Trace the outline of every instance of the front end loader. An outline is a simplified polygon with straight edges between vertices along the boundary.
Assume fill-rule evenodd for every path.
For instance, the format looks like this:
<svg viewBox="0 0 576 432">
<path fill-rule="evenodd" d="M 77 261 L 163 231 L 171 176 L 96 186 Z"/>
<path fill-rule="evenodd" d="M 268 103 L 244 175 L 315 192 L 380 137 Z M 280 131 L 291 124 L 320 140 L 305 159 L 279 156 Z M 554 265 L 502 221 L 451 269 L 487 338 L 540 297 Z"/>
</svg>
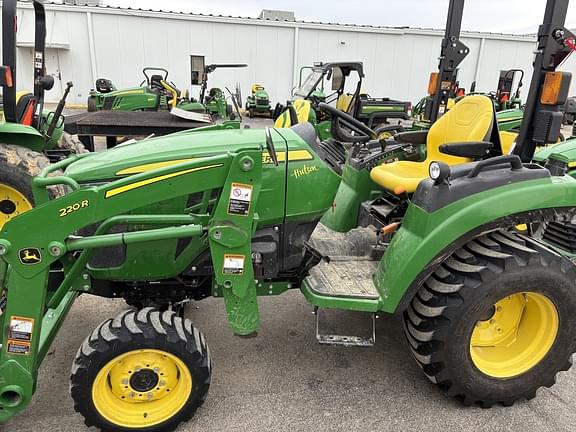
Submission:
<svg viewBox="0 0 576 432">
<path fill-rule="evenodd" d="M 576 210 L 576 179 L 569 175 L 561 155 L 549 154 L 544 165 L 530 163 L 537 145 L 558 134 L 570 76 L 554 70 L 574 46 L 574 35 L 564 27 L 569 0 L 548 0 L 521 131 L 512 154 L 501 154 L 491 100 L 479 95 L 463 100 L 435 123 L 425 155 L 398 162 L 394 152 L 406 150 L 406 143 L 389 145 L 361 122 L 325 103 L 317 106 L 330 119 L 336 135 L 349 140 L 353 157 L 344 157 L 334 140 L 320 141 L 313 126 L 306 123 L 282 129 L 187 132 L 126 145 L 98 154 L 76 155 L 43 169 L 31 184 L 37 207 L 7 222 L 0 233 L 0 324 L 2 328 L 0 359 L 0 422 L 5 423 L 27 407 L 35 390 L 39 367 L 78 295 L 124 298 L 132 308 L 105 321 L 86 337 L 72 365 L 71 392 L 75 407 L 87 424 L 105 431 L 171 431 L 194 415 L 207 397 L 212 371 L 210 352 L 205 337 L 183 314 L 186 302 L 211 297 L 223 298 L 229 326 L 236 335 L 253 337 L 261 325 L 257 298 L 299 289 L 314 308 L 402 315 L 409 348 L 422 371 L 448 395 L 468 405 L 512 405 L 516 400 L 534 398 L 539 387 L 552 385 L 557 373 L 570 367 L 570 358 L 576 350 L 576 267 L 567 254 L 533 230 L 527 235 L 517 233 L 518 224 L 536 227 L 572 221 Z M 370 346 L 375 339 L 317 332 L 317 340 L 324 344 Z M 350 228 L 339 227 L 328 216 L 344 209 L 364 215 Z M 65 186 L 67 194 L 54 199 L 47 190 L 54 186 Z M 368 177 L 351 177 L 351 169 L 368 173 Z"/>
</svg>

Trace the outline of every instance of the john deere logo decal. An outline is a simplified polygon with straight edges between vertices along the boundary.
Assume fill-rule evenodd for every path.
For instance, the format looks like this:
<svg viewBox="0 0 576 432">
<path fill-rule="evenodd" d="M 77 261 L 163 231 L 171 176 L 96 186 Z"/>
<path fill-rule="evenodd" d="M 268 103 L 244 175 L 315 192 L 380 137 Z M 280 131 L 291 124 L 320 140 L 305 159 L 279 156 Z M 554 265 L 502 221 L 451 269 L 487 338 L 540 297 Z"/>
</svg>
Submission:
<svg viewBox="0 0 576 432">
<path fill-rule="evenodd" d="M 22 264 L 28 265 L 39 264 L 42 260 L 41 254 L 39 249 L 35 248 L 28 248 L 19 250 L 19 257 Z"/>
</svg>

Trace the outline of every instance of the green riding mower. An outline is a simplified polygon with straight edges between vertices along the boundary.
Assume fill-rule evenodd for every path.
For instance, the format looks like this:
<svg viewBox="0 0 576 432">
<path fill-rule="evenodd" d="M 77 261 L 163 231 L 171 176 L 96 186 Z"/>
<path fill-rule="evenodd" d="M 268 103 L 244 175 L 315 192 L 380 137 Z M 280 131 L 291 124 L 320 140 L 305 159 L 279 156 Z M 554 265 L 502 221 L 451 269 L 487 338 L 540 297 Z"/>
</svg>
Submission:
<svg viewBox="0 0 576 432">
<path fill-rule="evenodd" d="M 410 118 L 411 103 L 394 100 L 387 98 L 374 98 L 362 92 L 364 73 L 363 62 L 345 62 L 319 63 L 301 68 L 298 88 L 293 89 L 293 96 L 286 106 L 278 104 L 274 110 L 275 127 L 280 128 L 293 126 L 298 123 L 307 121 L 315 124 L 321 139 L 326 139 L 331 136 L 329 128 L 329 118 L 318 107 L 318 103 L 327 103 L 335 105 L 338 109 L 349 114 L 371 128 L 386 128 L 390 119 L 406 120 Z M 347 93 L 347 84 L 350 78 L 356 82 L 353 93 Z M 332 93 L 327 95 L 325 87 L 328 80 L 331 85 Z M 305 71 L 309 73 L 304 76 Z"/>
<path fill-rule="evenodd" d="M 258 84 L 254 84 L 251 89 L 251 95 L 247 97 L 245 109 L 251 119 L 252 118 L 257 116 L 272 117 L 273 113 L 270 102 L 270 98 L 268 93 L 262 85 Z"/>
<path fill-rule="evenodd" d="M 186 110 L 186 104 L 190 102 L 187 92 L 183 92 L 177 88 L 175 84 L 168 80 L 169 73 L 165 68 L 145 67 L 142 72 L 145 78 L 138 87 L 117 90 L 111 80 L 100 78 L 95 82 L 95 89 L 91 90 L 88 100 L 88 112 L 104 110 L 127 111 L 148 111 L 169 110 L 176 107 Z"/>
<path fill-rule="evenodd" d="M 46 25 L 45 12 L 42 2 L 33 1 L 36 22 L 34 56 L 34 93 L 26 91 L 17 92 L 16 74 L 16 0 L 3 1 L 2 7 L 3 33 L 2 39 L 3 57 L 0 73 L 0 84 L 3 88 L 2 101 L 2 115 L 4 120 L 0 125 L 0 226 L 33 207 L 34 199 L 31 187 L 31 178 L 36 175 L 52 161 L 57 161 L 73 153 L 85 152 L 83 145 L 77 140 L 63 132 L 64 119 L 62 115 L 66 99 L 72 87 L 72 83 L 68 83 L 64 94 L 55 111 L 44 110 L 44 93 L 54 86 L 54 78 L 46 74 L 44 63 Z M 49 190 L 52 195 L 60 193 L 62 188 L 56 187 Z"/>
<path fill-rule="evenodd" d="M 0 422 L 8 421 L 31 403 L 40 365 L 78 295 L 124 298 L 133 308 L 103 322 L 86 337 L 72 365 L 71 392 L 76 410 L 84 416 L 87 425 L 106 431 L 171 431 L 194 415 L 207 397 L 212 371 L 210 352 L 204 335 L 182 314 L 187 300 L 223 297 L 230 329 L 239 336 L 254 335 L 261 325 L 257 298 L 299 289 L 314 308 L 403 315 L 407 346 L 426 375 L 447 394 L 466 404 L 510 405 L 519 399 L 534 397 L 539 387 L 553 385 L 557 372 L 570 368 L 570 359 L 576 348 L 576 267 L 565 249 L 547 240 L 550 225 L 572 229 L 576 208 L 576 179 L 569 175 L 565 154 L 548 154 L 543 166 L 530 162 L 537 144 L 548 141 L 559 131 L 570 76 L 553 70 L 569 54 L 574 35 L 563 27 L 569 0 L 548 0 L 521 131 L 513 155 L 501 155 L 492 101 L 482 95 L 465 98 L 427 131 L 425 155 L 414 156 L 408 135 L 403 143 L 388 144 L 359 120 L 322 102 L 317 107 L 330 119 L 335 137 L 350 143 L 350 155 L 343 157 L 335 140 L 321 141 L 309 122 L 283 129 L 189 132 L 127 144 L 99 154 L 76 155 L 43 169 L 31 184 L 37 207 L 7 222 L 0 233 Z M 374 337 L 316 334 L 319 343 L 366 347 L 374 343 Z M 513 230 L 519 223 L 539 228 L 530 235 L 521 235 Z M 46 191 L 51 186 L 66 186 L 67 194 L 54 198 Z M 401 153 L 411 157 L 397 162 Z"/>
<path fill-rule="evenodd" d="M 183 92 L 177 88 L 175 84 L 168 80 L 169 73 L 165 68 L 148 67 L 143 69 L 143 74 L 145 78 L 138 87 L 123 89 L 118 90 L 109 79 L 97 79 L 96 84 L 96 89 L 91 91 L 88 101 L 88 112 L 104 110 L 123 111 L 155 111 L 164 110 L 206 113 L 223 120 L 233 119 L 238 116 L 239 94 L 233 95 L 228 91 L 234 104 L 227 104 L 227 98 L 223 90 L 218 88 L 207 89 L 208 75 L 218 68 L 247 67 L 243 64 L 216 64 L 204 66 L 204 56 L 191 56 L 192 74 L 192 85 L 201 85 L 199 100 L 189 97 L 188 91 Z"/>
</svg>

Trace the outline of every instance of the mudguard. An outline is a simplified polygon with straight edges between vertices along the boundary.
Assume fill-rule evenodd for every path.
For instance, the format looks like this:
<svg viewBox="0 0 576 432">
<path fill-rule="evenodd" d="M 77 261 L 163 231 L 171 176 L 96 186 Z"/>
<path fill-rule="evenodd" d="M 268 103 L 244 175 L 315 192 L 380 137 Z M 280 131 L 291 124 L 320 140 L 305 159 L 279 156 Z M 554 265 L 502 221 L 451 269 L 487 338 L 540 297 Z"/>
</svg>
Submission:
<svg viewBox="0 0 576 432">
<path fill-rule="evenodd" d="M 43 152 L 45 144 L 43 135 L 32 127 L 16 123 L 2 123 L 0 126 L 0 143 L 17 145 L 25 147 L 37 152 Z"/>
<path fill-rule="evenodd" d="M 471 238 L 484 232 L 532 220 L 537 220 L 543 210 L 576 206 L 576 180 L 569 176 L 545 178 L 510 184 L 468 196 L 430 213 L 413 204 L 410 205 L 401 228 L 394 237 L 374 276 L 374 283 L 381 296 L 382 310 L 391 313 L 403 311 L 421 284 L 447 256 Z"/>
</svg>

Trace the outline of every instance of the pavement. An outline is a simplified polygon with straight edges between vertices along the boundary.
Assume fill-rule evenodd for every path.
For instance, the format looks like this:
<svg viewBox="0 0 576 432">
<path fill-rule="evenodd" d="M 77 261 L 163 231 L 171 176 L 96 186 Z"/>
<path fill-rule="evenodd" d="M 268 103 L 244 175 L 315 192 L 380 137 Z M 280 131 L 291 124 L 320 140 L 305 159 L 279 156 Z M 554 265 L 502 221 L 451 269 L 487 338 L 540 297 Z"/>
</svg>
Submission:
<svg viewBox="0 0 576 432">
<path fill-rule="evenodd" d="M 534 400 L 520 402 L 510 408 L 496 407 L 489 409 L 465 407 L 446 397 L 423 375 L 407 349 L 399 317 L 383 315 L 377 322 L 377 342 L 373 348 L 349 348 L 320 346 L 315 340 L 315 317 L 311 314 L 312 309 L 297 290 L 280 296 L 259 299 L 263 326 L 255 339 L 236 338 L 227 327 L 224 305 L 221 299 L 210 299 L 195 303 L 188 308 L 187 315 L 205 335 L 211 350 L 213 365 L 213 380 L 207 401 L 192 420 L 179 428 L 178 432 L 261 431 L 281 432 L 316 431 L 423 431 L 495 431 L 576 431 L 576 369 L 560 373 L 555 387 L 541 389 Z M 122 301 L 82 296 L 74 306 L 40 370 L 37 390 L 32 403 L 23 413 L 8 424 L 0 427 L 0 432 L 77 432 L 85 430 L 82 417 L 74 412 L 69 392 L 70 367 L 77 350 L 83 340 L 100 322 L 121 312 L 126 306 Z M 345 322 L 347 333 L 358 334 L 367 330 L 363 317 L 343 312 L 331 312 L 332 322 Z M 253 128 L 272 124 L 268 119 L 248 120 Z"/>
<path fill-rule="evenodd" d="M 576 422 L 576 369 L 559 374 L 557 384 L 550 389 L 541 389 L 536 399 L 520 402 L 510 408 L 496 407 L 489 409 L 465 407 L 446 397 L 425 377 L 411 357 L 403 337 L 400 318 L 392 316 L 382 316 L 377 322 L 377 342 L 373 348 L 351 348 L 320 346 L 315 339 L 315 318 L 310 307 L 297 290 L 278 297 L 260 298 L 262 325 L 257 338 L 243 339 L 233 336 L 227 326 L 223 301 L 219 299 L 210 299 L 190 305 L 186 314 L 204 334 L 210 347 L 213 364 L 213 380 L 207 401 L 192 420 L 179 428 L 178 432 L 263 431 L 279 432 L 316 431 L 423 431 L 480 431 L 484 432 L 519 431 L 574 431 Z M 126 307 L 121 300 L 105 300 L 84 295 L 75 304 L 40 371 L 37 391 L 32 403 L 21 415 L 0 429 L 1 432 L 77 432 L 85 430 L 82 418 L 74 412 L 68 389 L 70 366 L 81 342 L 100 322 L 119 313 Z M 367 330 L 363 317 L 333 311 L 332 321 L 345 322 L 347 328 L 358 326 L 356 333 Z"/>
</svg>

